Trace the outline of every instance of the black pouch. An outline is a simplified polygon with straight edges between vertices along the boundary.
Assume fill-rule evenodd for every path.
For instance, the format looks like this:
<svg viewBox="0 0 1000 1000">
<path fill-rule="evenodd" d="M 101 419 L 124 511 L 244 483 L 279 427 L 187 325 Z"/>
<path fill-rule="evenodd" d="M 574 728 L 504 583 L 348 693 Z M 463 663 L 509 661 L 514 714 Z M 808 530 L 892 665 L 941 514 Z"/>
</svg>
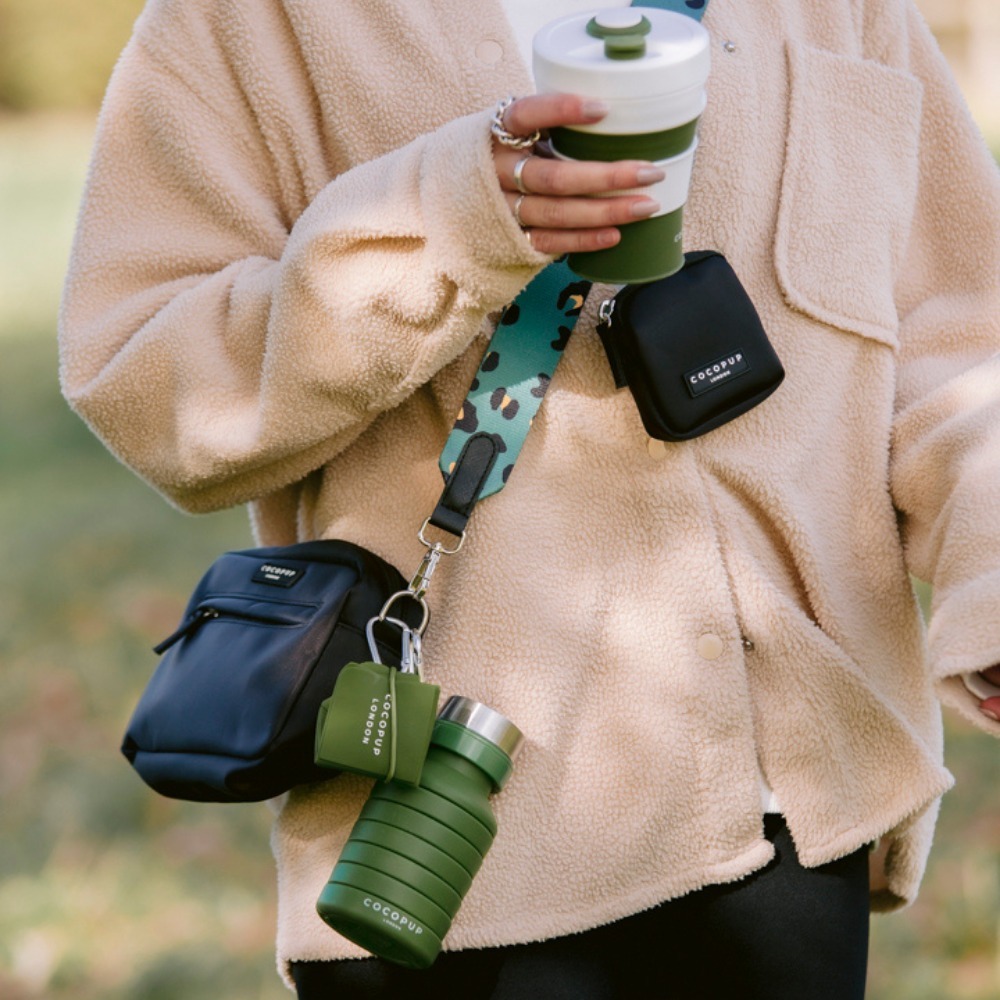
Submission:
<svg viewBox="0 0 1000 1000">
<path fill-rule="evenodd" d="M 683 270 L 665 279 L 626 287 L 601 306 L 602 323 L 598 327 L 618 388 L 630 388 L 648 435 L 666 441 L 682 441 L 698 437 L 738 417 L 766 399 L 784 379 L 784 370 L 767 336 L 753 304 L 728 261 L 716 251 L 686 253 Z"/>
<path fill-rule="evenodd" d="M 283 547 L 261 548 L 225 553 L 214 562 L 193 592 L 180 627 L 155 648 L 163 656 L 138 702 L 124 738 L 121 750 L 148 786 L 165 796 L 198 801 L 245 802 L 271 798 L 298 784 L 331 778 L 333 772 L 316 764 L 313 757 L 317 715 L 345 664 L 371 659 L 365 625 L 380 613 L 389 597 L 405 590 L 407 584 L 397 570 L 375 554 L 345 541 L 321 540 Z M 374 635 L 383 662 L 398 668 L 400 650 L 385 636 Z M 407 600 L 402 619 L 412 619 L 420 608 Z"/>
</svg>

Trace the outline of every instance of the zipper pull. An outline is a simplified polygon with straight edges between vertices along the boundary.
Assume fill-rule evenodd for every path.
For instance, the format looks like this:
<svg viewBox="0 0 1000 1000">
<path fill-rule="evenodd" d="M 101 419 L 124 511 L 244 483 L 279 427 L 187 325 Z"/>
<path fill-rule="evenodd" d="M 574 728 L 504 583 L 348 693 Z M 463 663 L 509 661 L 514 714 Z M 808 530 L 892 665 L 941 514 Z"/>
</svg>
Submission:
<svg viewBox="0 0 1000 1000">
<path fill-rule="evenodd" d="M 153 651 L 159 655 L 186 636 L 194 631 L 207 621 L 220 617 L 219 611 L 213 608 L 207 607 L 198 609 L 182 623 L 180 627 L 154 647 Z"/>
</svg>

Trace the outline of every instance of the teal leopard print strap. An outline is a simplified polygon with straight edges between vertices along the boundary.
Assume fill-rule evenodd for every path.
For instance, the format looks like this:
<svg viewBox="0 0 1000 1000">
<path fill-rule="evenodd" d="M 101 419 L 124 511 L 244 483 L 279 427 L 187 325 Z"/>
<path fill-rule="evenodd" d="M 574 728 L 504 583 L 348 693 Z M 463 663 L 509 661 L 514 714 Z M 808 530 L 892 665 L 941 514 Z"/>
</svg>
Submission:
<svg viewBox="0 0 1000 1000">
<path fill-rule="evenodd" d="M 503 313 L 440 458 L 440 467 L 446 478 L 452 473 L 461 452 L 472 435 L 490 435 L 496 443 L 497 457 L 479 492 L 478 499 L 497 493 L 505 484 L 582 308 L 590 283 L 577 277 L 564 261 L 557 261 L 538 274 Z"/>
</svg>

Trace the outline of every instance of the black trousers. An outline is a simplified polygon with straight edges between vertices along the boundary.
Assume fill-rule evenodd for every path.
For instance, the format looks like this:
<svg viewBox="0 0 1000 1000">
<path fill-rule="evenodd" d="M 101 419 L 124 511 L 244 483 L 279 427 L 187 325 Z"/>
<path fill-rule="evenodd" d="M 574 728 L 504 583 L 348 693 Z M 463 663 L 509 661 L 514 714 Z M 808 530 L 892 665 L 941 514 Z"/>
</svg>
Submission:
<svg viewBox="0 0 1000 1000">
<path fill-rule="evenodd" d="M 860 1000 L 864 997 L 868 949 L 868 853 L 866 849 L 815 869 L 801 867 L 782 817 L 766 816 L 765 831 L 777 850 L 771 864 L 740 882 L 709 887 L 631 917 L 582 933 L 531 944 L 441 954 L 430 970 L 412 971 L 378 959 L 294 963 L 292 969 L 300 1000 L 349 1000 L 353 998 L 434 998 L 440 1000 L 610 1000 L 647 996 L 666 1000 Z"/>
</svg>

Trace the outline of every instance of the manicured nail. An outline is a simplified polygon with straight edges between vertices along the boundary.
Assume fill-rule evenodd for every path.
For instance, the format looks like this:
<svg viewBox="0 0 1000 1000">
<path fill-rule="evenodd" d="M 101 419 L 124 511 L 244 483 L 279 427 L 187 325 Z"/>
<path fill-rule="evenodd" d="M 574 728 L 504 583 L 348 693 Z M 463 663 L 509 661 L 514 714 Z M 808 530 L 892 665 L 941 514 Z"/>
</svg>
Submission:
<svg viewBox="0 0 1000 1000">
<path fill-rule="evenodd" d="M 652 215 L 659 211 L 661 207 L 659 202 L 655 200 L 647 198 L 632 204 L 631 209 L 632 216 L 638 218 L 644 218 Z"/>
<path fill-rule="evenodd" d="M 581 111 L 584 116 L 589 119 L 596 120 L 604 117 L 609 112 L 609 106 L 606 102 L 595 99 L 588 99 L 583 101 Z"/>
<path fill-rule="evenodd" d="M 600 232 L 597 236 L 597 241 L 599 245 L 607 247 L 613 246 L 619 242 L 620 236 L 618 230 L 608 230 Z"/>
<path fill-rule="evenodd" d="M 646 185 L 656 183 L 665 179 L 665 171 L 658 167 L 650 165 L 638 169 L 637 174 L 637 182 L 641 185 Z"/>
</svg>

